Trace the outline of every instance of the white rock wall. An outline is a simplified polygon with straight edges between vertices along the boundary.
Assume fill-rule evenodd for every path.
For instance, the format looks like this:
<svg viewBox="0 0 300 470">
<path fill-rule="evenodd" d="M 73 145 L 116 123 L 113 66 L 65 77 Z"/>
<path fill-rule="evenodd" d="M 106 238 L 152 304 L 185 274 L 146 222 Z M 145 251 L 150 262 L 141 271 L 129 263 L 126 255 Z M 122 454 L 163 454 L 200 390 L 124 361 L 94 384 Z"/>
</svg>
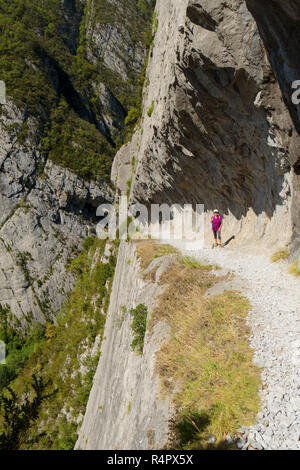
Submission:
<svg viewBox="0 0 300 470">
<path fill-rule="evenodd" d="M 288 135 L 295 135 L 295 129 L 272 71 L 255 22 L 243 0 L 232 0 L 226 4 L 220 0 L 198 2 L 183 0 L 174 2 L 165 0 L 157 2 L 156 13 L 158 25 L 148 67 L 148 82 L 144 94 L 144 113 L 141 125 L 131 143 L 120 150 L 116 157 L 118 172 L 113 167 L 113 178 L 119 188 L 124 191 L 130 170 L 129 163 L 133 157 L 138 161 L 131 189 L 131 200 L 146 203 L 204 203 L 206 212 L 205 243 L 211 243 L 211 233 L 209 219 L 216 206 L 224 216 L 224 240 L 235 234 L 235 243 L 266 247 L 273 251 L 278 247 L 289 245 L 294 234 L 291 219 L 291 209 L 294 193 L 291 147 L 295 144 Z M 154 106 L 151 116 L 146 115 L 153 102 Z M 127 168 L 123 172 L 122 161 Z"/>
<path fill-rule="evenodd" d="M 107 317 L 100 359 L 78 440 L 76 445 L 77 449 L 91 450 L 116 449 L 124 450 L 128 449 L 133 450 L 162 448 L 168 439 L 168 422 L 171 411 L 169 398 L 164 399 L 160 396 L 158 379 L 154 372 L 155 360 L 155 353 L 168 337 L 168 326 L 161 322 L 155 326 L 152 333 L 147 329 L 143 354 L 139 355 L 131 350 L 131 344 L 133 337 L 131 328 L 132 318 L 128 311 L 141 303 L 148 306 L 148 321 L 162 287 L 150 281 L 142 280 L 138 261 L 135 252 L 134 245 L 122 242 L 119 251 L 118 260 Z M 123 312 L 122 306 L 126 307 L 125 316 Z"/>
</svg>

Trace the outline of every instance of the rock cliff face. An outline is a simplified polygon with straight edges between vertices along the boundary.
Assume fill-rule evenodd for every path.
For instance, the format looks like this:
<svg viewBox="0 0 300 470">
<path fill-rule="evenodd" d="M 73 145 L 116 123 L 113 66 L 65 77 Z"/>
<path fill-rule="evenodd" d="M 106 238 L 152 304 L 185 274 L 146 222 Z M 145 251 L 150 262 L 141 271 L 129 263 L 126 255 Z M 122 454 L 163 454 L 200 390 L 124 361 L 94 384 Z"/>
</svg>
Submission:
<svg viewBox="0 0 300 470">
<path fill-rule="evenodd" d="M 237 243 L 255 243 L 259 241 L 270 246 L 289 244 L 293 238 L 294 253 L 297 249 L 298 228 L 295 215 L 298 206 L 299 190 L 297 179 L 297 146 L 299 142 L 295 113 L 290 114 L 281 93 L 276 71 L 270 61 L 258 27 L 245 2 L 241 0 L 233 0 L 225 4 L 219 0 L 198 2 L 185 0 L 178 2 L 158 1 L 156 10 L 158 26 L 148 70 L 150 84 L 145 93 L 145 109 L 142 133 L 136 135 L 131 146 L 116 157 L 120 175 L 122 171 L 121 159 L 128 168 L 128 155 L 134 155 L 138 163 L 131 191 L 131 201 L 163 203 L 204 203 L 207 215 L 217 206 L 225 217 L 225 236 L 235 235 Z M 248 1 L 251 5 L 260 3 Z"/>
<path fill-rule="evenodd" d="M 101 103 L 100 111 L 102 124 L 101 131 L 108 138 L 114 138 L 122 128 L 127 112 L 123 105 L 128 105 L 130 100 L 129 96 L 133 94 L 140 74 L 144 65 L 145 51 L 145 27 L 147 23 L 140 17 L 135 0 L 126 1 L 106 0 L 91 0 L 86 9 L 85 25 L 86 45 L 86 56 L 89 62 L 97 68 L 99 73 L 100 83 L 93 85 L 99 95 Z M 108 81 L 107 77 L 108 73 L 110 77 Z"/>
<path fill-rule="evenodd" d="M 94 222 L 93 217 L 100 202 L 113 201 L 113 192 L 105 182 L 87 182 L 68 170 L 48 162 L 44 168 L 45 160 L 32 141 L 28 140 L 23 146 L 17 142 L 17 135 L 8 130 L 9 126 L 22 123 L 23 115 L 10 101 L 5 108 L 8 117 L 3 118 L 0 128 L 1 142 L 0 204 L 2 208 L 0 222 L 0 254 L 1 280 L 0 297 L 2 305 L 8 304 L 11 308 L 12 313 L 22 321 L 34 319 L 40 321 L 53 320 L 72 285 L 73 278 L 66 270 L 66 264 L 69 258 L 80 245 L 83 239 L 93 232 Z M 44 174 L 38 174 L 42 167 Z M 32 123 L 32 133 L 36 129 Z"/>
<path fill-rule="evenodd" d="M 146 20 L 141 18 L 134 0 L 122 3 L 121 14 L 118 2 L 99 0 L 84 2 L 69 0 L 62 1 L 52 0 L 43 10 L 35 0 L 21 6 L 11 0 L 6 7 L 0 6 L 0 14 L 4 26 L 0 33 L 1 65 L 1 78 L 6 81 L 7 103 L 0 106 L 0 206 L 0 303 L 9 305 L 13 314 L 20 320 L 53 320 L 73 283 L 73 277 L 66 269 L 67 262 L 88 235 L 95 233 L 96 209 L 101 202 L 113 202 L 114 195 L 108 182 L 115 138 L 124 128 L 124 120 L 137 88 L 137 78 L 144 64 Z M 6 40 L 12 26 L 16 33 L 8 49 Z M 141 31 L 136 34 L 138 17 L 142 23 Z M 24 50 L 19 40 L 21 33 Z"/>
<path fill-rule="evenodd" d="M 276 79 L 281 89 L 282 96 L 293 122 L 296 132 L 289 136 L 290 140 L 291 162 L 293 169 L 293 203 L 291 208 L 291 212 L 293 228 L 292 250 L 299 258 L 300 248 L 300 225 L 299 218 L 300 196 L 300 167 L 299 146 L 300 120 L 300 106 L 293 103 L 291 98 L 292 94 L 292 83 L 299 80 L 300 74 L 300 69 L 298 59 L 300 34 L 299 30 L 300 20 L 300 6 L 297 1 L 280 2 L 276 0 L 264 4 L 255 0 L 247 0 L 247 6 L 255 19 L 259 29 L 260 34 L 265 46 Z"/>
<path fill-rule="evenodd" d="M 224 237 L 236 236 L 235 243 L 274 248 L 288 244 L 294 256 L 300 258 L 300 232 L 299 109 L 291 104 L 291 82 L 300 78 L 297 56 L 300 11 L 296 1 L 287 2 L 250 0 L 175 0 L 157 0 L 154 28 L 155 38 L 150 54 L 144 93 L 144 110 L 141 123 L 131 141 L 116 154 L 112 170 L 112 179 L 120 193 L 130 191 L 130 202 L 155 203 L 204 204 L 207 218 L 217 206 L 224 216 Z M 105 170 L 110 167 L 115 140 L 123 128 L 130 93 L 136 91 L 133 82 L 143 66 L 143 42 L 137 30 L 136 1 L 110 0 L 84 2 L 65 0 L 59 3 L 59 20 L 41 32 L 36 24 L 33 33 L 50 41 L 42 56 L 29 56 L 18 73 L 45 79 L 34 84 L 48 83 L 54 110 L 35 104 L 38 114 L 32 113 L 28 103 L 9 93 L 7 104 L 1 107 L 0 132 L 0 303 L 9 305 L 13 314 L 23 322 L 53 320 L 73 283 L 73 278 L 66 268 L 67 261 L 85 237 L 94 232 L 96 207 L 102 202 L 113 202 L 114 196 L 103 170 L 91 181 L 75 174 L 79 157 L 92 168 L 103 157 L 103 142 L 109 146 Z M 161 322 L 152 335 L 146 333 L 144 355 L 138 356 L 131 351 L 132 336 L 129 309 L 140 303 L 147 304 L 150 315 L 162 287 L 157 276 L 154 282 L 141 277 L 134 247 L 122 242 L 119 253 L 99 364 L 77 446 L 83 449 L 132 449 L 161 448 L 167 443 L 170 402 L 158 396 L 158 380 L 154 372 L 154 355 L 169 333 L 167 326 Z M 55 27 L 62 36 L 64 62 L 60 63 L 50 55 Z M 85 152 L 91 143 L 95 145 L 94 160 Z M 69 145 L 68 151 L 60 144 L 64 137 Z M 207 222 L 206 241 L 210 241 L 210 230 Z M 68 165 L 70 154 L 73 160 L 72 172 Z M 88 132 L 91 140 L 84 141 Z"/>
<path fill-rule="evenodd" d="M 128 2 L 113 0 L 105 0 L 99 7 L 99 2 L 92 1 L 88 16 L 87 38 L 88 42 L 87 51 L 87 55 L 90 61 L 96 64 L 99 60 L 103 62 L 105 66 L 119 74 L 125 82 L 133 72 L 140 73 L 144 63 L 144 48 L 142 42 L 137 42 L 135 37 L 131 34 L 134 27 L 133 22 L 133 18 L 137 21 L 137 11 L 135 2 Z M 104 21 L 109 17 L 109 22 Z"/>
<path fill-rule="evenodd" d="M 131 350 L 132 334 L 130 309 L 135 307 L 141 303 L 148 307 L 148 322 L 150 321 L 152 311 L 163 288 L 159 283 L 159 278 L 169 264 L 155 259 L 146 271 L 149 272 L 160 264 L 156 274 L 155 282 L 143 279 L 140 268 L 133 245 L 122 242 L 119 251 L 118 262 L 112 289 L 110 304 L 105 327 L 105 339 L 102 346 L 100 359 L 76 448 L 84 450 L 107 449 L 161 449 L 168 441 L 168 421 L 171 415 L 170 401 L 168 397 L 162 398 L 159 393 L 158 377 L 154 374 L 155 362 L 155 353 L 168 337 L 168 325 L 162 321 L 156 324 L 151 333 L 148 329 L 145 339 L 144 350 L 142 356 Z"/>
<path fill-rule="evenodd" d="M 237 244 L 247 243 L 256 249 L 269 247 L 273 253 L 278 246 L 290 246 L 294 257 L 299 257 L 299 152 L 299 110 L 291 105 L 291 81 L 299 79 L 296 57 L 297 35 L 290 39 L 291 31 L 298 23 L 299 14 L 296 2 L 261 2 L 253 0 L 231 0 L 225 3 L 220 0 L 182 1 L 158 0 L 156 6 L 157 29 L 150 57 L 144 94 L 144 112 L 141 125 L 130 142 L 117 153 L 112 167 L 112 179 L 121 194 L 128 192 L 130 182 L 130 202 L 153 203 L 205 204 L 206 219 L 217 206 L 225 217 L 224 237 L 235 235 Z M 120 253 L 111 300 L 110 311 L 105 332 L 107 339 L 105 343 L 77 446 L 78 448 L 99 449 L 155 448 L 157 444 L 161 447 L 167 442 L 165 430 L 169 413 L 169 404 L 162 404 L 161 418 L 157 418 L 157 407 L 148 408 L 154 394 L 147 392 L 148 374 L 156 380 L 151 367 L 151 346 L 148 342 L 142 359 L 135 358 L 130 351 L 129 317 L 119 330 L 113 323 L 120 317 L 120 305 L 132 306 L 141 301 L 149 302 L 149 297 L 159 295 L 158 286 L 147 287 L 140 284 L 134 264 L 128 269 L 126 259 L 136 259 L 123 247 Z M 159 431 L 160 441 L 150 443 L 145 436 L 151 420 Z M 210 242 L 210 228 L 205 232 L 206 242 Z M 126 403 L 132 403 L 133 410 L 126 412 Z M 142 399 L 137 390 L 144 394 Z"/>
</svg>

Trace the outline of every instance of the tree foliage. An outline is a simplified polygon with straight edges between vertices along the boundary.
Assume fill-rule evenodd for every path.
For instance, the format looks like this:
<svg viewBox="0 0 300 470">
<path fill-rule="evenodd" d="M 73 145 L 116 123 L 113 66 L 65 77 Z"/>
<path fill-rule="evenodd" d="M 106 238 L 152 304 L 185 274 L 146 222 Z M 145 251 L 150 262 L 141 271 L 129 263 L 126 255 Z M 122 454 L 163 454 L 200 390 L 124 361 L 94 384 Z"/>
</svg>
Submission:
<svg viewBox="0 0 300 470">
<path fill-rule="evenodd" d="M 130 309 L 130 313 L 133 319 L 131 326 L 133 332 L 134 338 L 131 345 L 133 351 L 137 349 L 140 354 L 142 354 L 144 346 L 144 339 L 146 331 L 148 309 L 144 304 L 140 304 L 134 309 Z"/>
<path fill-rule="evenodd" d="M 18 450 L 27 437 L 27 433 L 31 425 L 35 423 L 39 415 L 39 410 L 42 403 L 53 396 L 56 392 L 56 389 L 46 393 L 46 391 L 52 384 L 51 379 L 45 382 L 44 379 L 33 374 L 32 379 L 31 386 L 33 393 L 33 397 L 31 397 L 29 392 L 24 395 L 26 396 L 18 397 L 11 387 L 8 387 L 3 391 L 0 397 L 0 404 L 4 420 L 4 429 L 0 435 L 0 450 Z"/>
<path fill-rule="evenodd" d="M 0 393 L 19 373 L 37 345 L 44 340 L 44 327 L 40 324 L 34 325 L 29 332 L 23 332 L 12 315 L 8 305 L 2 307 L 0 304 L 0 340 L 4 342 L 6 349 L 6 359 L 5 364 L 0 364 Z"/>
<path fill-rule="evenodd" d="M 102 83 L 107 87 L 126 112 L 129 108 L 136 105 L 139 74 L 130 63 L 126 64 L 128 71 L 128 80 L 106 66 L 101 58 L 94 64 L 87 59 L 87 47 L 92 47 L 87 37 L 87 25 L 90 21 L 118 26 L 124 23 L 133 44 L 137 43 L 146 44 L 146 31 L 150 28 L 149 12 L 151 8 L 147 2 L 140 1 L 135 7 L 132 1 L 119 0 L 118 8 L 107 0 L 95 0 L 93 16 L 90 15 L 90 3 L 74 0 L 71 11 L 68 3 L 57 0 L 0 0 L 0 60 L 1 80 L 5 81 L 8 95 L 20 109 L 24 110 L 24 124 L 17 129 L 23 144 L 29 134 L 28 118 L 35 117 L 37 124 L 37 132 L 33 135 L 36 142 L 40 141 L 42 151 L 54 162 L 67 167 L 84 178 L 101 178 L 109 180 L 111 165 L 116 146 L 123 144 L 126 126 L 122 120 L 116 128 L 104 130 L 102 115 L 104 105 L 99 96 L 98 86 Z M 113 123 L 116 117 L 111 110 Z M 123 48 L 123 44 L 117 46 Z"/>
</svg>

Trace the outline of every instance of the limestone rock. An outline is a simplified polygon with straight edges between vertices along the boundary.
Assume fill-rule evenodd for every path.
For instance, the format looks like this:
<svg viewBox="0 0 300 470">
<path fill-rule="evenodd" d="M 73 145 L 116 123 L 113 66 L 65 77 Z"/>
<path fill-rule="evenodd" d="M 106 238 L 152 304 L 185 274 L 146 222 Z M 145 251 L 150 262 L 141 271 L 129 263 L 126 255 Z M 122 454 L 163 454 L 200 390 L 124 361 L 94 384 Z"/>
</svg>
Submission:
<svg viewBox="0 0 300 470">
<path fill-rule="evenodd" d="M 24 145 L 18 144 L 16 131 L 12 130 L 22 125 L 24 113 L 17 109 L 9 100 L 0 124 L 0 136 L 2 144 L 0 151 L 0 202 L 2 210 L 0 217 L 0 300 L 2 305 L 9 305 L 13 314 L 23 322 L 34 319 L 39 321 L 54 320 L 67 293 L 73 286 L 73 275 L 66 270 L 66 264 L 70 256 L 80 245 L 83 239 L 93 232 L 96 221 L 96 208 L 103 202 L 112 202 L 114 198 L 112 191 L 104 181 L 88 182 L 67 170 L 48 162 L 42 175 L 39 170 L 45 166 L 44 158 L 36 148 L 36 142 L 28 138 Z M 31 121 L 32 133 L 36 132 L 36 122 Z"/>
<path fill-rule="evenodd" d="M 87 50 L 87 57 L 93 64 L 100 60 L 106 67 L 115 72 L 125 81 L 129 79 L 129 70 L 141 71 L 144 61 L 144 46 L 139 42 L 135 42 L 131 36 L 130 31 L 132 27 L 130 20 L 134 13 L 136 7 L 134 2 L 131 0 L 125 2 L 117 0 L 109 0 L 109 4 L 105 13 L 106 17 L 110 14 L 111 18 L 109 22 L 103 21 L 98 21 L 95 12 L 96 6 L 93 0 L 91 4 L 91 9 L 89 14 L 87 32 L 87 39 L 89 44 Z M 101 14 L 100 20 L 103 18 Z"/>
<path fill-rule="evenodd" d="M 281 94 L 279 85 L 273 72 L 257 25 L 244 0 L 232 0 L 228 4 L 217 0 L 200 2 L 191 1 L 173 2 L 166 0 L 158 3 L 156 8 L 158 27 L 148 69 L 149 87 L 145 90 L 144 101 L 143 132 L 138 139 L 138 163 L 131 191 L 132 201 L 151 203 L 204 203 L 207 217 L 217 206 L 224 216 L 224 237 L 235 235 L 235 243 L 261 243 L 272 247 L 287 245 L 297 236 L 297 228 L 292 221 L 292 215 L 297 205 L 298 191 L 293 174 L 294 150 L 299 142 L 299 136 Z M 136 153 L 136 138 L 131 145 L 122 150 L 125 166 L 130 154 Z M 152 102 L 154 106 L 151 116 L 146 113 Z M 206 236 L 210 237 L 209 222 Z"/>
<path fill-rule="evenodd" d="M 295 91 L 292 87 L 293 82 L 300 80 L 300 68 L 298 59 L 300 34 L 299 30 L 300 16 L 300 6 L 298 2 L 294 0 L 283 2 L 276 0 L 272 2 L 263 3 L 258 0 L 246 0 L 247 5 L 257 23 L 261 37 L 264 43 L 276 79 L 280 87 L 283 99 L 294 123 L 294 127 L 287 137 L 289 141 L 291 157 L 291 161 L 293 168 L 293 203 L 291 209 L 292 222 L 294 227 L 292 245 L 292 250 L 295 256 L 298 256 L 300 263 L 300 222 L 299 217 L 300 195 L 300 168 L 299 145 L 300 121 L 300 106 L 293 103 L 292 98 L 293 92 Z"/>
<path fill-rule="evenodd" d="M 82 426 L 80 430 L 79 437 L 75 448 L 85 450 L 112 450 L 116 449 L 129 450 L 161 449 L 169 440 L 168 422 L 172 413 L 170 397 L 161 397 L 159 391 L 159 380 L 154 371 L 155 367 L 155 353 L 169 337 L 169 326 L 162 320 L 154 326 L 153 332 L 147 331 L 145 339 L 143 354 L 139 355 L 131 350 L 132 334 L 131 326 L 132 320 L 129 310 L 142 303 L 148 307 L 148 321 L 162 291 L 162 287 L 155 282 L 146 281 L 142 279 L 139 265 L 134 246 L 125 242 L 121 242 L 109 308 L 106 323 L 100 358 Z"/>
</svg>

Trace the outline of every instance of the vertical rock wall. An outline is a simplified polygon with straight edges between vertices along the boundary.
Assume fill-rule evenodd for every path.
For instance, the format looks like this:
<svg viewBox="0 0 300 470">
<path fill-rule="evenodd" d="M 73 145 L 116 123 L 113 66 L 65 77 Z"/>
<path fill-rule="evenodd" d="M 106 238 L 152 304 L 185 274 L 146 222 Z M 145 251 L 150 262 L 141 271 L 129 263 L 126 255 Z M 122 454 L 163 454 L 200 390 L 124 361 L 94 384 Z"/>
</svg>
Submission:
<svg viewBox="0 0 300 470">
<path fill-rule="evenodd" d="M 295 90 L 292 87 L 293 82 L 300 80 L 299 52 L 300 34 L 300 6 L 298 2 L 294 0 L 283 2 L 276 0 L 263 3 L 257 0 L 247 0 L 246 3 L 257 23 L 261 37 L 264 43 L 275 76 L 281 90 L 282 96 L 294 124 L 294 130 L 287 137 L 290 141 L 292 172 L 293 201 L 291 211 L 293 231 L 292 246 L 292 253 L 300 259 L 300 158 L 299 145 L 300 123 L 300 105 L 292 102 L 292 94 Z"/>
<path fill-rule="evenodd" d="M 147 203 L 204 203 L 208 217 L 217 206 L 225 216 L 224 237 L 236 235 L 236 243 L 270 246 L 273 251 L 277 246 L 288 245 L 296 234 L 296 228 L 291 218 L 292 206 L 297 204 L 297 187 L 294 183 L 294 150 L 299 137 L 284 101 L 257 26 L 244 0 L 232 0 L 226 4 L 218 0 L 197 2 L 185 0 L 175 2 L 167 1 L 157 1 L 156 11 L 158 26 L 148 69 L 148 86 L 145 90 L 144 101 L 145 105 L 142 128 L 132 141 L 132 145 L 120 151 L 116 158 L 119 168 L 134 156 L 138 162 L 131 191 L 131 200 Z M 209 224 L 207 220 L 206 240 L 210 240 Z"/>
<path fill-rule="evenodd" d="M 0 304 L 9 306 L 13 315 L 24 324 L 34 321 L 53 321 L 73 284 L 73 277 L 66 267 L 67 262 L 87 236 L 95 233 L 96 209 L 103 202 L 113 202 L 114 195 L 107 181 L 113 147 L 111 142 L 120 135 L 129 104 L 133 104 L 145 55 L 145 32 L 150 21 L 141 17 L 135 0 L 104 0 L 90 1 L 70 0 L 46 2 L 41 10 L 39 0 L 33 1 L 14 15 L 15 1 L 11 0 L 2 15 L 8 15 L 0 32 L 3 66 L 1 79 L 6 81 L 7 103 L 0 106 Z M 74 172 L 87 176 L 86 170 L 92 157 L 104 163 L 92 182 L 78 176 Z M 8 49 L 5 41 L 10 36 L 9 27 L 17 31 Z M 59 100 L 66 102 L 62 118 L 58 118 Z M 18 40 L 21 27 L 24 26 L 24 38 Z M 19 51 L 20 41 L 23 45 L 22 53 L 13 51 Z M 64 167 L 73 168 L 73 172 Z"/>
<path fill-rule="evenodd" d="M 131 328 L 132 318 L 129 311 L 141 303 L 148 306 L 148 323 L 151 318 L 151 313 L 162 287 L 155 282 L 143 280 L 135 252 L 134 245 L 122 242 L 119 251 L 118 260 L 107 317 L 100 359 L 87 407 L 84 419 L 76 446 L 77 449 L 92 450 L 111 449 L 132 450 L 161 448 L 168 442 L 168 422 L 170 415 L 170 403 L 169 398 L 163 399 L 159 394 L 159 388 L 158 377 L 154 374 L 155 353 L 168 337 L 168 326 L 162 322 L 158 323 L 151 331 L 147 330 L 142 357 L 130 349 L 133 336 Z"/>
<path fill-rule="evenodd" d="M 0 136 L 1 140 L 0 159 L 0 299 L 1 305 L 9 305 L 11 311 L 23 324 L 27 321 L 53 321 L 73 284 L 73 277 L 66 267 L 68 259 L 72 256 L 83 240 L 94 231 L 95 213 L 99 204 L 105 201 L 113 201 L 114 196 L 112 191 L 106 183 L 87 182 L 70 171 L 45 160 L 38 147 L 38 138 L 29 139 L 23 144 L 19 143 L 17 134 L 12 127 L 17 124 L 21 125 L 25 115 L 9 100 L 5 107 L 6 114 L 0 118 Z M 29 119 L 31 135 L 37 133 L 37 122 Z"/>
</svg>

